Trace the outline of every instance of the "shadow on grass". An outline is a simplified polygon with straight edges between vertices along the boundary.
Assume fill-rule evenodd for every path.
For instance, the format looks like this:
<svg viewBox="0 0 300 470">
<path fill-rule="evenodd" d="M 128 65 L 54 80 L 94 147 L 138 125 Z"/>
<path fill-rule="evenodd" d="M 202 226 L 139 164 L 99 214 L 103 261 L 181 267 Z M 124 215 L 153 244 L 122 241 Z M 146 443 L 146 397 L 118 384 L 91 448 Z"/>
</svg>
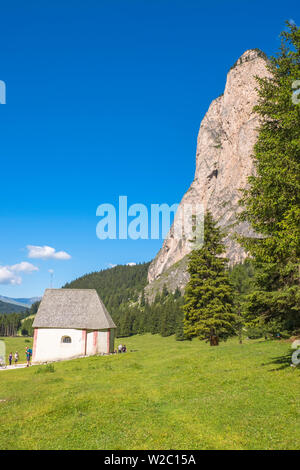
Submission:
<svg viewBox="0 0 300 470">
<path fill-rule="evenodd" d="M 272 359 L 270 362 L 261 364 L 264 366 L 272 365 L 276 365 L 279 367 L 275 367 L 269 370 L 269 372 L 276 371 L 288 368 L 291 366 L 292 362 L 292 355 L 290 351 L 289 350 L 286 354 Z"/>
</svg>

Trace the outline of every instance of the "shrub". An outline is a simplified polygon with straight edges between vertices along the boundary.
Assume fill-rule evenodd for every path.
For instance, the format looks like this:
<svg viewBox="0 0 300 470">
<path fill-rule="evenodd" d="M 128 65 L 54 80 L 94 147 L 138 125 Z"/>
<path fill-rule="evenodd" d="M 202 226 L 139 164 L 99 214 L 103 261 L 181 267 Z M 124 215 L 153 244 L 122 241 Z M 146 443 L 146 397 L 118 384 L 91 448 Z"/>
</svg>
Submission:
<svg viewBox="0 0 300 470">
<path fill-rule="evenodd" d="M 41 366 L 37 368 L 36 372 L 37 374 L 40 373 L 51 373 L 55 372 L 55 369 L 53 364 L 46 364 L 45 366 Z"/>
<path fill-rule="evenodd" d="M 246 334 L 249 339 L 258 339 L 264 336 L 265 333 L 263 327 L 259 326 L 248 326 L 246 329 Z"/>
</svg>

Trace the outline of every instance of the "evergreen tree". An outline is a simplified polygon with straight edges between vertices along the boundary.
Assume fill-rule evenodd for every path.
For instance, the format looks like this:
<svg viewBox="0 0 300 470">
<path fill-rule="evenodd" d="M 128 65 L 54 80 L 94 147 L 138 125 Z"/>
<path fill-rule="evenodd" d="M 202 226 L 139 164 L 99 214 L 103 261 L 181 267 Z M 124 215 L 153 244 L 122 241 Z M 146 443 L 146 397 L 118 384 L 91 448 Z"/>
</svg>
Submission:
<svg viewBox="0 0 300 470">
<path fill-rule="evenodd" d="M 243 209 L 240 219 L 249 222 L 259 237 L 240 237 L 239 241 L 254 259 L 256 269 L 255 280 L 257 289 L 248 297 L 248 314 L 255 316 L 260 315 L 267 321 L 277 318 L 285 321 L 288 328 L 292 329 L 300 326 L 300 303 L 299 280 L 300 246 L 300 105 L 292 99 L 294 82 L 300 78 L 300 30 L 294 25 L 289 24 L 289 30 L 282 33 L 282 46 L 276 57 L 272 57 L 268 65 L 270 76 L 265 78 L 257 78 L 259 101 L 254 110 L 260 117 L 260 127 L 257 142 L 254 148 L 255 175 L 248 178 L 249 188 L 243 191 L 241 202 Z"/>
<path fill-rule="evenodd" d="M 156 305 L 152 306 L 151 317 L 151 322 L 150 331 L 152 334 L 156 334 L 160 333 L 161 329 L 161 306 L 158 304 L 154 304 Z"/>
<path fill-rule="evenodd" d="M 175 300 L 181 297 L 181 292 L 177 286 L 176 289 L 174 293 L 174 298 Z"/>
<path fill-rule="evenodd" d="M 143 289 L 140 302 L 140 306 L 143 307 L 145 306 L 146 302 L 144 290 Z"/>
<path fill-rule="evenodd" d="M 33 334 L 34 330 L 32 326 L 34 318 L 25 318 L 27 319 L 23 320 L 21 327 L 21 334 L 24 336 L 33 336 Z"/>
<path fill-rule="evenodd" d="M 163 286 L 163 287 L 161 295 L 162 300 L 166 297 L 167 297 L 169 293 L 167 287 L 165 283 Z"/>
<path fill-rule="evenodd" d="M 176 316 L 175 333 L 175 337 L 176 341 L 182 341 L 188 339 L 185 335 L 184 332 L 184 318 L 183 305 L 184 299 L 185 298 L 181 297 L 176 301 Z"/>
<path fill-rule="evenodd" d="M 184 334 L 189 338 L 196 336 L 200 339 L 210 338 L 211 344 L 218 344 L 218 339 L 225 339 L 234 332 L 235 315 L 233 313 L 233 295 L 228 273 L 226 269 L 227 259 L 219 256 L 224 253 L 225 249 L 222 240 L 222 232 L 216 225 L 211 214 L 207 212 L 204 219 L 204 244 L 202 248 L 193 250 L 189 258 L 188 271 L 190 275 L 190 280 L 187 285 L 185 290 L 184 319 Z"/>
<path fill-rule="evenodd" d="M 160 333 L 162 337 L 170 336 L 174 334 L 175 334 L 176 324 L 175 312 L 177 310 L 174 308 L 176 304 L 174 302 L 173 297 L 170 296 L 165 303 L 163 307 L 163 311 L 161 319 L 161 324 Z"/>
<path fill-rule="evenodd" d="M 16 336 L 17 332 L 21 325 L 21 319 L 24 318 L 24 314 L 15 313 L 11 313 L 9 314 L 1 314 L 0 317 L 0 336 Z"/>
<path fill-rule="evenodd" d="M 234 311 L 236 315 L 236 319 L 235 328 L 236 333 L 239 337 L 240 343 L 242 343 L 242 335 L 246 325 L 247 321 L 247 317 L 246 313 L 247 309 L 247 296 L 251 293 L 253 289 L 254 279 L 254 273 L 255 273 L 253 264 L 251 260 L 247 259 L 243 263 L 237 264 L 229 269 L 229 275 L 230 281 L 233 287 L 234 303 Z"/>
</svg>

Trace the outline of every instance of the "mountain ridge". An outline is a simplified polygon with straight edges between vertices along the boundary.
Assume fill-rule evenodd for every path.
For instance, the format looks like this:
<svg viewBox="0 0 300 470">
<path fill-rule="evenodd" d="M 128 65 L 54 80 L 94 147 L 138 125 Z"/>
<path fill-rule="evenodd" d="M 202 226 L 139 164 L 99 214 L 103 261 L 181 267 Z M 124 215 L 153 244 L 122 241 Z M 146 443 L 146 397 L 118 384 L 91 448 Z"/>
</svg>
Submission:
<svg viewBox="0 0 300 470">
<path fill-rule="evenodd" d="M 30 308 L 31 305 L 35 302 L 40 300 L 41 298 L 42 297 L 23 298 L 12 298 L 0 295 L 0 301 L 4 303 L 16 305 L 21 307 Z"/>
<path fill-rule="evenodd" d="M 0 314 L 22 313 L 26 312 L 29 307 L 19 305 L 11 303 L 7 303 L 0 300 Z"/>
</svg>

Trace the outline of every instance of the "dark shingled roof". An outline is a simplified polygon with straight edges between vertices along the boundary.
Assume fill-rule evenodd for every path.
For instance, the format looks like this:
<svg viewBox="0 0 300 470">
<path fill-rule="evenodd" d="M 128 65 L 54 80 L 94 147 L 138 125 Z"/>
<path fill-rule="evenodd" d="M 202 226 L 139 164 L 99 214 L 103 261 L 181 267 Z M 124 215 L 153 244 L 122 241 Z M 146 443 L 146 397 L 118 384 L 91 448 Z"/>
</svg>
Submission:
<svg viewBox="0 0 300 470">
<path fill-rule="evenodd" d="M 113 328 L 117 328 L 95 289 L 46 289 L 33 323 L 33 327 L 38 328 L 67 328 L 84 329 L 99 330 Z"/>
</svg>

